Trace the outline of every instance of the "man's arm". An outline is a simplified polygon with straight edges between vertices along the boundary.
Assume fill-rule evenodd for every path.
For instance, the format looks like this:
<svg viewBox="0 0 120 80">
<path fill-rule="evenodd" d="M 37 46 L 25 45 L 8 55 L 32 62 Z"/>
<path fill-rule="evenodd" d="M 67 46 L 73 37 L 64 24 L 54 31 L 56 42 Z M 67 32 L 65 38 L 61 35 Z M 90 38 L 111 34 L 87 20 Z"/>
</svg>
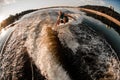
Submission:
<svg viewBox="0 0 120 80">
<path fill-rule="evenodd" d="M 75 20 L 76 22 L 76 18 L 72 17 L 71 15 L 65 14 L 67 16 Z"/>
<path fill-rule="evenodd" d="M 60 17 L 58 16 L 55 26 L 56 24 L 56 26 L 59 25 L 60 21 Z"/>
</svg>

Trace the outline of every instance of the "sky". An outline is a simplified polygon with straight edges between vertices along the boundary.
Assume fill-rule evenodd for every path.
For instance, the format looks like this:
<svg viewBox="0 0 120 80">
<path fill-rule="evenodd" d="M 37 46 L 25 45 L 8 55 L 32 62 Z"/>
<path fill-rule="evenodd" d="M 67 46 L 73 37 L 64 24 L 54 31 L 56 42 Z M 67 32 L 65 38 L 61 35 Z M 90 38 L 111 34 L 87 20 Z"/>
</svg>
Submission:
<svg viewBox="0 0 120 80">
<path fill-rule="evenodd" d="M 120 13 L 120 0 L 0 0 L 0 22 L 4 19 L 8 17 L 10 14 L 13 15 L 17 13 L 21 13 L 19 12 L 24 11 L 30 9 L 34 9 L 46 7 L 53 6 L 75 6 L 90 5 L 99 5 L 108 6 L 112 5 L 117 12 Z"/>
</svg>

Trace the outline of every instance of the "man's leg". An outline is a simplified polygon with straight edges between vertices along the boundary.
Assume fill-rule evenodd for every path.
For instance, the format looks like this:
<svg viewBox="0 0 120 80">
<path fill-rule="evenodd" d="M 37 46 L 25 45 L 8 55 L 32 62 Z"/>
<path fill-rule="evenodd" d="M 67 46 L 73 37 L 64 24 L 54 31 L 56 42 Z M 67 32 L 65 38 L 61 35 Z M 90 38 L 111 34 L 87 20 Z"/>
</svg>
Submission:
<svg viewBox="0 0 120 80">
<path fill-rule="evenodd" d="M 60 24 L 60 19 L 58 19 L 56 23 L 56 26 Z"/>
<path fill-rule="evenodd" d="M 66 21 L 66 18 L 63 18 L 63 22 L 65 25 Z"/>
</svg>

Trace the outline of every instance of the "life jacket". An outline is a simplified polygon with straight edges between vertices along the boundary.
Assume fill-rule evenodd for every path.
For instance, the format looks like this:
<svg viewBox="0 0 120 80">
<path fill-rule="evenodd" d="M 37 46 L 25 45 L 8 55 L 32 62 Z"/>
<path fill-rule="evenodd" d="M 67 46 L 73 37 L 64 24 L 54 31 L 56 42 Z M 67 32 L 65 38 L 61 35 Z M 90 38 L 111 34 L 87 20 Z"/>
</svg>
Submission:
<svg viewBox="0 0 120 80">
<path fill-rule="evenodd" d="M 66 16 L 65 15 L 63 12 L 60 16 L 60 19 L 62 19 Z"/>
</svg>

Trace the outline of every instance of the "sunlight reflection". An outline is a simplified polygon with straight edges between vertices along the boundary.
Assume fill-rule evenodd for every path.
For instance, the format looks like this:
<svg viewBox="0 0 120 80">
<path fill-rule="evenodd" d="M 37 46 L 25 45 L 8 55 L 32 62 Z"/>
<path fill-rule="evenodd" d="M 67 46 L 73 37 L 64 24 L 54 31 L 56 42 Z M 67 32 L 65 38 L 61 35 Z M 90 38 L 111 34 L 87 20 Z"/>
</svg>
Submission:
<svg viewBox="0 0 120 80">
<path fill-rule="evenodd" d="M 5 19 L 4 16 L 0 15 L 0 23 Z"/>
</svg>

